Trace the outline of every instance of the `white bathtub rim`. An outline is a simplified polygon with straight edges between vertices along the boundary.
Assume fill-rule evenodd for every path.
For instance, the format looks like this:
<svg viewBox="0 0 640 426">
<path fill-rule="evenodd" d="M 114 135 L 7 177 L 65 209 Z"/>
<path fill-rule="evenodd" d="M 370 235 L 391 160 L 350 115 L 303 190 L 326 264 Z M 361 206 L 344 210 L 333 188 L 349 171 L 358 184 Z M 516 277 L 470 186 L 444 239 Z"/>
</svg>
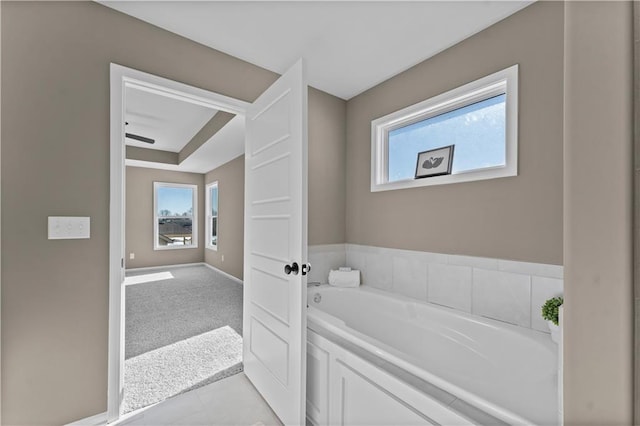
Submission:
<svg viewBox="0 0 640 426">
<path fill-rule="evenodd" d="M 313 306 L 308 306 L 308 327 L 312 330 L 320 333 L 324 329 L 376 355 L 386 361 L 431 384 L 490 415 L 511 424 L 528 425 L 536 424 L 515 413 L 472 392 L 450 382 L 410 362 L 411 357 L 380 341 L 349 327 L 341 320 Z M 353 289 L 347 289 L 331 287 L 331 289 L 339 291 L 364 291 L 399 300 L 405 303 L 413 303 L 426 306 L 427 308 L 440 310 L 450 315 L 459 316 L 469 320 L 502 328 L 532 338 L 536 341 L 541 343 L 552 351 L 555 345 L 550 341 L 548 334 L 502 322 L 461 312 L 441 306 L 401 296 L 376 289 L 365 288 Z M 318 288 L 318 287 L 308 289 L 310 293 Z M 330 289 L 323 285 L 325 291 Z"/>
<path fill-rule="evenodd" d="M 324 329 L 376 355 L 386 361 L 420 378 L 466 403 L 510 424 L 533 426 L 534 423 L 475 394 L 449 382 L 411 363 L 392 353 L 393 349 L 387 345 L 348 327 L 336 325 L 325 321 L 324 317 L 329 315 L 313 307 L 309 307 L 308 318 L 308 327 L 313 331 L 321 334 Z M 368 340 L 375 340 L 375 344 Z M 385 346 L 387 350 L 380 347 Z M 320 322 L 315 321 L 320 318 Z"/>
<path fill-rule="evenodd" d="M 321 284 L 308 287 L 308 294 L 314 290 L 321 291 L 326 291 L 351 292 L 355 291 L 369 293 L 400 301 L 403 303 L 412 304 L 443 312 L 449 315 L 460 317 L 470 321 L 504 329 L 509 331 L 532 339 L 541 344 L 547 349 L 557 354 L 558 346 L 551 341 L 549 332 L 541 331 L 521 326 L 511 323 L 462 311 L 443 305 L 417 299 L 391 292 L 363 285 L 353 288 L 332 286 L 328 284 Z"/>
</svg>

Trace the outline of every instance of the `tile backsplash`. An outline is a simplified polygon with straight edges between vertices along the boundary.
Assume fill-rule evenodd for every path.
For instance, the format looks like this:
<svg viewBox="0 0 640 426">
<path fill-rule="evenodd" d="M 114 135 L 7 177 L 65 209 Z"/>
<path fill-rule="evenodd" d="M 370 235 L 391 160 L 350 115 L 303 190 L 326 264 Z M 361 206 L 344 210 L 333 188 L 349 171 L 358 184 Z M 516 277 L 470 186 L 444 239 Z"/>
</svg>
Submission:
<svg viewBox="0 0 640 426">
<path fill-rule="evenodd" d="M 361 271 L 361 284 L 481 316 L 499 320 L 548 333 L 547 323 L 540 316 L 542 304 L 549 298 L 563 294 L 563 266 L 476 257 L 441 254 L 349 244 L 309 245 L 309 260 L 312 266 L 308 282 L 326 283 L 329 271 L 345 265 Z"/>
</svg>

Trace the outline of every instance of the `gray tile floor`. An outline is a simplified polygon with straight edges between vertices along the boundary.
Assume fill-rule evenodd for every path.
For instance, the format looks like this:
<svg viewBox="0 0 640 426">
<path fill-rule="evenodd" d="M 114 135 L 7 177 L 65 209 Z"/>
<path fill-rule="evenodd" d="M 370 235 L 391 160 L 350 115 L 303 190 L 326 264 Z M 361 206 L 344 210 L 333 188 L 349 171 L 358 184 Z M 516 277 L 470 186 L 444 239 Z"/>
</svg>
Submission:
<svg viewBox="0 0 640 426">
<path fill-rule="evenodd" d="M 189 392 L 174 397 L 152 406 L 130 413 L 114 425 L 121 426 L 155 426 L 172 425 L 189 426 L 210 425 L 233 426 L 278 426 L 283 425 L 247 378 L 243 372 Z"/>
</svg>

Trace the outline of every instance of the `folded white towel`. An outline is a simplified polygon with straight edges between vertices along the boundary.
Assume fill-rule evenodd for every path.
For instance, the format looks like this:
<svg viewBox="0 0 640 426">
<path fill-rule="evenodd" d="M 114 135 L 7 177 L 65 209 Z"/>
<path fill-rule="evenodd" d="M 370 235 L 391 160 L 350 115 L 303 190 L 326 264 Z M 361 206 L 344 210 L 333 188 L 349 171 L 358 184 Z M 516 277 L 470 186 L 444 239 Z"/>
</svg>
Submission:
<svg viewBox="0 0 640 426">
<path fill-rule="evenodd" d="M 358 270 L 343 271 L 339 270 L 330 270 L 328 280 L 330 285 L 340 287 L 358 287 L 360 284 L 360 271 Z"/>
</svg>

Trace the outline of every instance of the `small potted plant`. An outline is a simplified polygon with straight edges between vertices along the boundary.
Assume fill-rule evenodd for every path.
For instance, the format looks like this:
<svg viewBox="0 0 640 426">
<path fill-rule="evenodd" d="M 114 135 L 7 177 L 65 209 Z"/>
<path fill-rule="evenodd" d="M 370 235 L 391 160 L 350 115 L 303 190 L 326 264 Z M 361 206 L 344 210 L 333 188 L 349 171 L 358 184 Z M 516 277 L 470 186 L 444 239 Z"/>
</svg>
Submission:
<svg viewBox="0 0 640 426">
<path fill-rule="evenodd" d="M 553 342 L 558 343 L 559 341 L 559 309 L 563 302 L 564 301 L 562 296 L 558 296 L 547 300 L 542 307 L 542 315 L 543 319 L 547 320 L 548 325 L 551 333 L 551 338 Z"/>
</svg>

